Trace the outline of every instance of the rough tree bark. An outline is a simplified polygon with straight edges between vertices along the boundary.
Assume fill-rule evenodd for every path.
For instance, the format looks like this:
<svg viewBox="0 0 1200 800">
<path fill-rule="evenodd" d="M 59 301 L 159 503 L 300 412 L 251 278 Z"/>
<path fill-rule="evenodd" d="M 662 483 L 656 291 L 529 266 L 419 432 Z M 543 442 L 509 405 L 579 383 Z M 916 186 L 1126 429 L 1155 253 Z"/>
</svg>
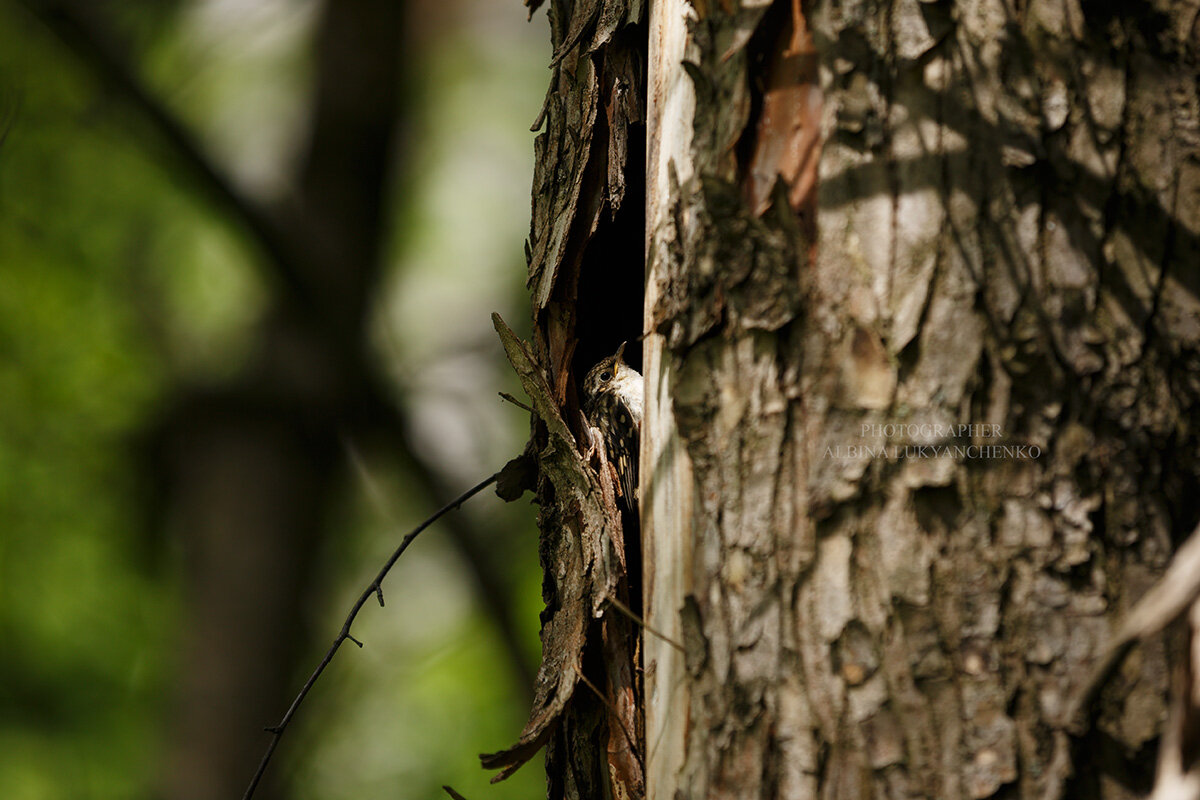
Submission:
<svg viewBox="0 0 1200 800">
<path fill-rule="evenodd" d="M 1200 17 L 1196 3 L 965 0 L 653 2 L 648 17 L 646 170 L 611 142 L 642 119 L 613 113 L 621 84 L 606 69 L 635 61 L 643 30 L 623 2 L 551 2 L 557 69 L 538 152 L 531 259 L 539 375 L 574 426 L 575 384 L 609 340 L 629 338 L 616 313 L 587 325 L 588 310 L 640 292 L 621 258 L 638 258 L 612 197 L 646 193 L 645 355 L 647 404 L 641 467 L 645 618 L 644 647 L 646 788 L 650 797 L 1129 798 L 1148 792 L 1177 642 L 1168 637 L 1141 644 L 1100 691 L 1081 727 L 1067 713 L 1126 612 L 1153 582 L 1200 516 L 1200 463 L 1195 414 L 1200 388 Z M 543 542 L 556 541 L 575 512 L 543 482 Z M 596 754 L 597 738 L 545 723 L 560 751 Z M 560 761 L 551 758 L 551 797 L 580 797 Z"/>
<path fill-rule="evenodd" d="M 639 659 L 634 621 L 640 608 L 637 523 L 618 512 L 611 475 L 581 413 L 576 383 L 587 367 L 640 334 L 644 204 L 641 189 L 644 137 L 645 9 L 641 0 L 553 2 L 549 6 L 554 76 L 534 129 L 545 127 L 537 138 L 531 234 L 527 245 L 534 323 L 532 341 L 523 343 L 497 318 L 497 326 L 509 357 L 534 405 L 533 429 L 526 457 L 537 468 L 531 487 L 539 504 L 540 554 L 544 569 L 543 652 L 530 719 L 513 747 L 481 757 L 485 767 L 503 770 L 496 779 L 503 779 L 545 745 L 551 798 L 643 797 L 644 769 Z M 543 0 L 526 0 L 533 11 Z"/>
</svg>

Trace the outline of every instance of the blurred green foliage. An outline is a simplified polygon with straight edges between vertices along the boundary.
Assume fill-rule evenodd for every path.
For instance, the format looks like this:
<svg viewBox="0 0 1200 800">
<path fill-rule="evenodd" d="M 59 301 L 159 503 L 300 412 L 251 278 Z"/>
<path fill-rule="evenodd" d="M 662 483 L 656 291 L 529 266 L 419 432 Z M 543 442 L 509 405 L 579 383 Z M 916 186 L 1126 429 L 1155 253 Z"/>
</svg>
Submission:
<svg viewBox="0 0 1200 800">
<path fill-rule="evenodd" d="M 144 125 L 18 7 L 0 4 L 0 279 L 0 798 L 142 798 L 153 793 L 162 762 L 183 609 L 179 588 L 183 554 L 147 480 L 142 442 L 168 400 L 181 386 L 227 379 L 243 360 L 268 291 L 250 245 L 169 161 Z M 378 350 L 420 426 L 416 438 L 464 486 L 497 467 L 521 446 L 525 415 L 493 398 L 498 389 L 515 390 L 498 354 L 486 312 L 523 319 L 521 240 L 526 228 L 532 138 L 526 131 L 544 91 L 546 47 L 542 26 L 526 28 L 519 6 L 498 11 L 482 0 L 457 4 L 456 17 L 425 42 L 416 67 L 408 171 L 398 183 L 392 269 L 379 295 Z M 298 798 L 440 797 L 443 782 L 475 798 L 537 797 L 544 790 L 539 767 L 531 764 L 505 785 L 488 789 L 475 755 L 509 745 L 523 725 L 525 698 L 457 559 L 434 529 L 388 581 L 388 607 L 367 607 L 355 632 L 368 646 L 344 650 L 313 696 L 275 767 L 291 776 Z M 214 2 L 144 4 L 145 15 L 124 8 L 123 24 L 146 78 L 232 174 L 262 193 L 280 192 L 279 177 L 301 141 L 313 3 L 274 0 L 257 4 Z M 350 602 L 403 532 L 430 511 L 426 498 L 405 495 L 405 476 L 367 462 L 393 509 L 385 512 L 359 488 L 348 493 L 315 606 L 314 660 L 336 630 Z M 537 652 L 538 579 L 533 521 L 528 507 L 503 507 L 489 493 L 467 508 L 498 531 L 520 531 L 510 561 L 532 652 Z"/>
<path fill-rule="evenodd" d="M 130 296 L 145 231 L 154 228 L 159 209 L 148 199 L 179 194 L 136 149 L 120 143 L 118 131 L 97 119 L 95 87 L 36 34 L 19 14 L 5 6 L 0 21 L 0 96 L 8 132 L 0 151 L 0 642 L 0 753 L 0 795 L 11 798 L 126 797 L 142 794 L 156 766 L 158 731 L 172 661 L 173 621 L 179 609 L 171 573 L 148 542 L 131 442 L 165 391 L 168 367 L 153 341 L 144 334 L 140 307 Z"/>
</svg>

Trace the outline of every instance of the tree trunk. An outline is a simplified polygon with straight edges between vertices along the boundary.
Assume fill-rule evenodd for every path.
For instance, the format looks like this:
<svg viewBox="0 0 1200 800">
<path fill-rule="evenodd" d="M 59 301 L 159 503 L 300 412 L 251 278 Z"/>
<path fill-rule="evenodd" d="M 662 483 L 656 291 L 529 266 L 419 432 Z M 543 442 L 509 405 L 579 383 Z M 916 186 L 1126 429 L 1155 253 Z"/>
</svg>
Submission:
<svg viewBox="0 0 1200 800">
<path fill-rule="evenodd" d="M 612 84 L 596 78 L 641 28 L 624 3 L 552 2 L 559 83 L 550 89 L 548 131 L 539 140 L 531 269 L 543 370 L 561 408 L 574 408 L 577 381 L 610 339 L 628 338 L 615 312 L 585 326 L 588 309 L 638 291 L 609 251 L 630 257 L 630 243 L 602 227 L 615 190 L 646 194 L 645 377 L 641 502 L 644 572 L 645 777 L 649 797 L 832 798 L 1139 797 L 1149 789 L 1176 644 L 1170 637 L 1143 642 L 1088 707 L 1083 726 L 1067 716 L 1128 609 L 1154 581 L 1200 515 L 1200 459 L 1194 416 L 1200 388 L 1200 106 L 1196 4 L 1036 2 L 715 2 L 658 1 L 649 9 L 645 184 L 632 157 L 616 181 L 611 140 L 621 135 Z M 547 216 L 546 198 L 570 185 L 577 195 Z M 608 293 L 579 291 L 605 269 Z M 562 750 L 590 746 L 561 726 Z M 563 63 L 587 70 L 585 80 L 562 81 Z"/>
</svg>

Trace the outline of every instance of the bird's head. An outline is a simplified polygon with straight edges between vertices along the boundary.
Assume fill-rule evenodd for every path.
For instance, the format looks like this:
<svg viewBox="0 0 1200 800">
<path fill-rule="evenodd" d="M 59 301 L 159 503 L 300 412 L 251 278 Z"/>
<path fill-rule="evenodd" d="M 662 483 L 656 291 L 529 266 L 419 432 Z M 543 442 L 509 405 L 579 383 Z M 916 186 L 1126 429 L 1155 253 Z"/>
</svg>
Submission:
<svg viewBox="0 0 1200 800">
<path fill-rule="evenodd" d="M 624 379 L 637 373 L 625 364 L 622 359 L 626 343 L 622 342 L 614 354 L 601 360 L 588 373 L 585 379 L 583 389 L 586 397 L 593 398 L 607 390 L 611 389 Z"/>
</svg>

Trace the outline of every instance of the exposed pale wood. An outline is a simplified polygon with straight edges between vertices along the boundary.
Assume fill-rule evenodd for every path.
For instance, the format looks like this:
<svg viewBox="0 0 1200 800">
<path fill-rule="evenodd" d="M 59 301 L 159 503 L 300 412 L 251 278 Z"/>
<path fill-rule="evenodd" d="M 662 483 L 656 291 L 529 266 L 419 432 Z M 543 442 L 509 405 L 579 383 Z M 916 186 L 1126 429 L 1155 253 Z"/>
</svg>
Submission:
<svg viewBox="0 0 1200 800">
<path fill-rule="evenodd" d="M 670 403 L 670 360 L 663 335 L 649 332 L 643 346 L 646 403 L 641 451 L 642 483 L 643 600 L 648 628 L 661 632 L 664 638 L 647 633 L 643 635 L 647 798 L 674 798 L 683 761 L 688 691 L 683 654 L 672 644 L 683 640 L 680 612 L 690 587 L 691 554 L 692 474 L 686 451 L 679 440 Z M 664 248 L 657 239 L 674 234 L 670 228 L 671 174 L 685 180 L 691 177 L 691 122 L 694 111 L 694 89 L 682 65 L 687 45 L 687 22 L 692 10 L 687 0 L 662 0 L 650 6 L 647 131 L 647 261 L 646 326 L 651 331 L 653 310 L 659 301 L 658 290 L 665 279 Z"/>
</svg>

